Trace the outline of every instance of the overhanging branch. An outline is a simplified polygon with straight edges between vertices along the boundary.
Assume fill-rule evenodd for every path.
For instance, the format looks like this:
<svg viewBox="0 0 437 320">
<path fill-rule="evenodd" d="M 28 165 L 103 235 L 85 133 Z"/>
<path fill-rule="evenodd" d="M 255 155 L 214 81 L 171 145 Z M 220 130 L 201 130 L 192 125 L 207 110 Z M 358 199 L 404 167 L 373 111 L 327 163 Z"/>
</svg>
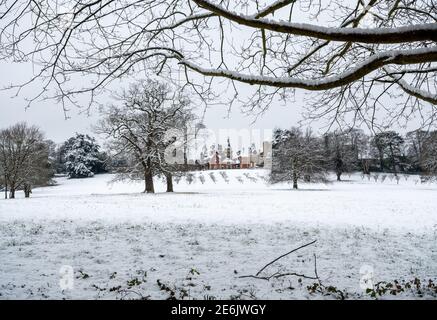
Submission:
<svg viewBox="0 0 437 320">
<path fill-rule="evenodd" d="M 401 65 L 415 64 L 425 62 L 437 62 L 437 46 L 432 48 L 405 50 L 394 50 L 375 54 L 355 67 L 338 75 L 315 80 L 309 79 L 301 79 L 293 77 L 275 77 L 252 75 L 248 75 L 233 71 L 221 69 L 212 69 L 204 68 L 185 59 L 181 59 L 179 63 L 205 76 L 218 77 L 226 78 L 253 85 L 265 85 L 274 87 L 289 88 L 298 88 L 315 91 L 328 90 L 346 85 L 358 80 L 370 73 L 385 66 L 390 64 Z"/>
<path fill-rule="evenodd" d="M 273 31 L 281 33 L 292 34 L 299 36 L 306 36 L 325 40 L 346 42 L 384 44 L 389 44 L 422 41 L 437 41 L 437 23 L 422 24 L 410 26 L 393 28 L 375 28 L 371 29 L 359 28 L 334 28 L 318 26 L 304 23 L 291 23 L 284 21 L 274 21 L 267 19 L 256 19 L 257 15 L 251 16 L 244 15 L 229 11 L 222 7 L 205 0 L 192 0 L 199 6 L 215 14 L 242 25 L 255 28 Z"/>
</svg>

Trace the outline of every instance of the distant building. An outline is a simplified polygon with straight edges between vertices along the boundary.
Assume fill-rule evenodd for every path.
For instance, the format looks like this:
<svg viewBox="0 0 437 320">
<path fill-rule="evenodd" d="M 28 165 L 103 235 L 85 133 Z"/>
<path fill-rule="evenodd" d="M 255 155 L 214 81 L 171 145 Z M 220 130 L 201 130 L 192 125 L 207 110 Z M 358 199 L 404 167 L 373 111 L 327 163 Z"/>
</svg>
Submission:
<svg viewBox="0 0 437 320">
<path fill-rule="evenodd" d="M 263 147 L 262 151 L 258 152 L 253 146 L 246 150 L 236 152 L 234 157 L 232 151 L 228 138 L 228 144 L 226 148 L 221 152 L 220 147 L 218 150 L 214 150 L 208 161 L 209 169 L 245 169 L 249 168 L 262 167 L 267 164 L 271 163 L 271 142 L 263 142 Z"/>
</svg>

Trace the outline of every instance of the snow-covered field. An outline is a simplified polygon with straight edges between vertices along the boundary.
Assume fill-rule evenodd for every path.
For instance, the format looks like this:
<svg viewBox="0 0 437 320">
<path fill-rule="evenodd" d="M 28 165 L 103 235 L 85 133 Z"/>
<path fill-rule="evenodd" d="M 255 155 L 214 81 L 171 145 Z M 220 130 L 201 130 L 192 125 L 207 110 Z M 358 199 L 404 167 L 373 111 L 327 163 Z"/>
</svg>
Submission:
<svg viewBox="0 0 437 320">
<path fill-rule="evenodd" d="M 316 281 L 291 275 L 267 281 L 239 276 L 254 274 L 271 260 L 290 250 L 313 240 L 317 242 L 282 259 L 267 268 L 262 275 L 292 272 L 314 277 L 314 255 L 316 255 L 318 276 L 324 285 L 332 285 L 348 293 L 351 298 L 367 298 L 359 282 L 373 272 L 373 281 L 411 280 L 416 277 L 422 280 L 437 279 L 437 183 L 421 184 L 417 176 L 402 177 L 398 184 L 389 175 L 384 182 L 364 179 L 358 174 L 344 177 L 345 181 L 328 184 L 302 185 L 300 190 L 292 191 L 288 185 L 266 185 L 263 170 L 197 171 L 191 184 L 183 178 L 175 187 L 175 194 L 166 194 L 163 181 L 156 180 L 158 194 L 142 194 L 143 183 L 110 183 L 112 175 L 99 175 L 91 179 L 73 180 L 59 178 L 57 186 L 35 189 L 31 199 L 0 200 L 0 299 L 27 298 L 31 299 L 58 298 L 114 299 L 147 297 L 165 300 L 173 291 L 177 298 L 194 299 L 218 298 L 265 299 L 324 298 L 319 294 L 311 294 L 306 287 Z M 74 273 L 72 279 L 67 276 L 71 266 Z M 411 297 L 414 293 L 408 292 L 400 297 Z"/>
</svg>

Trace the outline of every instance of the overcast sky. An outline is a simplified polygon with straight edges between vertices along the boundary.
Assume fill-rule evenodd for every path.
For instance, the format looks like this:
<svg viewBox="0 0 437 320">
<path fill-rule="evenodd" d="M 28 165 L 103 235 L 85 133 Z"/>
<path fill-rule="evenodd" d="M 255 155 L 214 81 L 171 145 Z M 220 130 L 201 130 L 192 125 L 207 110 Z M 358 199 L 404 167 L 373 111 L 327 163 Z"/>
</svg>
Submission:
<svg viewBox="0 0 437 320">
<path fill-rule="evenodd" d="M 17 97 L 13 96 L 15 91 L 7 90 L 0 90 L 0 129 L 22 121 L 39 126 L 45 133 L 47 138 L 59 143 L 64 141 L 76 133 L 88 133 L 93 135 L 92 127 L 99 119 L 98 109 L 92 109 L 87 113 L 72 107 L 68 113 L 69 119 L 65 119 L 65 115 L 62 106 L 53 100 L 35 102 L 30 108 L 26 108 L 27 103 L 25 99 L 36 93 L 38 88 L 34 86 L 26 89 Z M 203 122 L 207 127 L 216 131 L 220 129 L 255 129 L 270 130 L 276 127 L 286 128 L 299 125 L 299 121 L 303 120 L 302 114 L 306 101 L 312 93 L 302 90 L 296 92 L 295 100 L 286 102 L 280 101 L 273 102 L 268 110 L 254 121 L 256 117 L 246 115 L 241 112 L 240 106 L 235 105 L 229 114 L 226 106 L 211 106 L 207 111 Z M 0 87 L 2 88 L 12 83 L 16 83 L 27 80 L 32 76 L 32 69 L 28 66 L 0 62 Z M 317 133 L 323 133 L 325 128 L 322 124 L 312 123 L 311 127 Z M 416 124 L 414 120 L 410 122 L 411 127 L 407 129 L 403 128 L 392 128 L 401 132 L 415 129 Z M 244 92 L 248 85 L 237 83 L 238 89 Z M 102 98 L 100 102 L 107 104 L 114 100 Z M 128 84 L 133 80 L 126 78 L 122 81 Z"/>
<path fill-rule="evenodd" d="M 24 120 L 31 124 L 38 125 L 46 133 L 46 137 L 58 143 L 64 141 L 76 132 L 83 133 L 92 133 L 92 126 L 98 119 L 98 110 L 90 110 L 89 114 L 73 108 L 68 113 L 69 119 L 66 120 L 62 106 L 53 100 L 33 103 L 31 107 L 26 109 L 26 100 L 37 89 L 30 87 L 14 98 L 14 90 L 0 91 L 0 127 L 3 128 Z M 207 127 L 215 130 L 220 129 L 240 129 L 244 128 L 271 129 L 277 126 L 288 127 L 295 125 L 302 119 L 301 114 L 304 96 L 302 92 L 298 95 L 299 101 L 286 103 L 278 101 L 272 104 L 269 110 L 255 120 L 254 116 L 246 116 L 236 104 L 229 115 L 226 106 L 212 106 L 207 110 L 204 123 Z M 30 78 L 32 71 L 29 66 L 0 62 L 0 87 L 26 80 Z M 109 103 L 110 99 L 102 102 Z M 243 91 L 245 85 L 241 85 Z M 129 83 L 128 79 L 124 80 Z"/>
</svg>

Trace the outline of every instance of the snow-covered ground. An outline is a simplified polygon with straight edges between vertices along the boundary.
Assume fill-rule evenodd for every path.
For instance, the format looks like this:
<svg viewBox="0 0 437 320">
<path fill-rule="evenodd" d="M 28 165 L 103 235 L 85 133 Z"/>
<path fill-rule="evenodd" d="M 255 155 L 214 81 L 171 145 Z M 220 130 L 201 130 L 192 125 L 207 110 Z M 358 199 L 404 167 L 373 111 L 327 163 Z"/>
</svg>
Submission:
<svg viewBox="0 0 437 320">
<path fill-rule="evenodd" d="M 360 286 L 360 279 L 370 275 L 369 270 L 373 270 L 374 281 L 412 280 L 416 277 L 425 280 L 437 278 L 437 183 L 422 184 L 417 176 L 402 176 L 399 184 L 389 175 L 384 182 L 363 178 L 357 173 L 338 183 L 301 185 L 301 190 L 292 191 L 287 184 L 270 186 L 265 183 L 263 170 L 197 171 L 191 184 L 184 178 L 175 185 L 175 194 L 166 194 L 163 181 L 156 180 L 158 194 L 142 194 L 143 182 L 108 183 L 113 179 L 112 175 L 99 175 L 93 178 L 77 180 L 58 179 L 58 186 L 35 189 L 31 199 L 0 200 L 0 299 L 21 298 L 102 298 L 107 299 L 149 297 L 153 299 L 166 299 L 171 292 L 164 289 L 166 285 L 179 297 L 200 299 L 255 298 L 263 299 L 324 298 L 318 294 L 311 294 L 306 287 L 316 281 L 296 276 L 286 276 L 268 281 L 239 276 L 254 274 L 271 260 L 292 249 L 313 240 L 318 242 L 280 260 L 266 269 L 262 275 L 267 276 L 277 272 L 294 272 L 314 277 L 314 253 L 317 258 L 317 271 L 322 283 L 348 292 L 352 298 L 368 297 Z M 67 274 L 70 269 L 74 271 L 72 286 L 62 291 L 60 284 L 71 283 Z M 411 292 L 400 297 L 411 297 Z"/>
</svg>

